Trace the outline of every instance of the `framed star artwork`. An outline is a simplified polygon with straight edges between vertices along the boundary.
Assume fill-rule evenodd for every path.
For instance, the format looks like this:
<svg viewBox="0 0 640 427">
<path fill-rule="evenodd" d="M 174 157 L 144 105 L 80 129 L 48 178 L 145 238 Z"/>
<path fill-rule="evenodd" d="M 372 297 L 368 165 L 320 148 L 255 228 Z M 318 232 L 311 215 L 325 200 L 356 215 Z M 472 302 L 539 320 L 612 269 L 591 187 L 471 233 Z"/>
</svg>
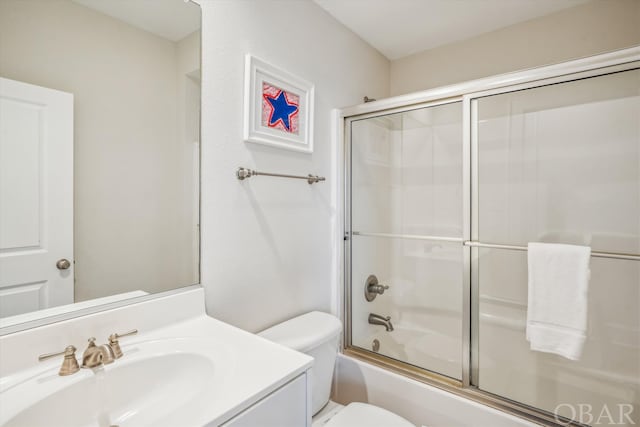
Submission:
<svg viewBox="0 0 640 427">
<path fill-rule="evenodd" d="M 275 147 L 308 153 L 313 153 L 313 119 L 314 85 L 283 70 L 277 68 L 247 53 L 245 61 L 244 129 L 244 140 L 250 142 L 269 145 Z"/>
</svg>

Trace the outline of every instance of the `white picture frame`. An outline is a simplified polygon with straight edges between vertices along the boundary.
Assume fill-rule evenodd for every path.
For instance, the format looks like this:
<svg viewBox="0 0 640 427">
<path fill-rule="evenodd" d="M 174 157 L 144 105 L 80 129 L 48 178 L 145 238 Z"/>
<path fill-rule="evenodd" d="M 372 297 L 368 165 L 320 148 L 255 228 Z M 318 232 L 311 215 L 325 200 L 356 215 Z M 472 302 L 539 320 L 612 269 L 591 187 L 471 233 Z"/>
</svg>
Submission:
<svg viewBox="0 0 640 427">
<path fill-rule="evenodd" d="M 244 141 L 262 144 L 284 149 L 307 153 L 313 153 L 313 127 L 314 85 L 296 76 L 267 63 L 248 53 L 245 58 L 244 128 Z"/>
</svg>

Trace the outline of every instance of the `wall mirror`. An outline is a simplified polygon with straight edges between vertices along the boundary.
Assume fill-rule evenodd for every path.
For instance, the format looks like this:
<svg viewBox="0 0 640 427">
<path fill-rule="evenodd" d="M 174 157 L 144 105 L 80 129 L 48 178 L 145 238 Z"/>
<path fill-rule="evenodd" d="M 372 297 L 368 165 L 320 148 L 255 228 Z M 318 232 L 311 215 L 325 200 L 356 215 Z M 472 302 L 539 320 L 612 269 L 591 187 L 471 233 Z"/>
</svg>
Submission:
<svg viewBox="0 0 640 427">
<path fill-rule="evenodd" d="M 192 1 L 176 0 L 0 0 L 0 328 L 86 308 L 170 290 L 199 282 L 200 27 L 200 6 Z"/>
</svg>

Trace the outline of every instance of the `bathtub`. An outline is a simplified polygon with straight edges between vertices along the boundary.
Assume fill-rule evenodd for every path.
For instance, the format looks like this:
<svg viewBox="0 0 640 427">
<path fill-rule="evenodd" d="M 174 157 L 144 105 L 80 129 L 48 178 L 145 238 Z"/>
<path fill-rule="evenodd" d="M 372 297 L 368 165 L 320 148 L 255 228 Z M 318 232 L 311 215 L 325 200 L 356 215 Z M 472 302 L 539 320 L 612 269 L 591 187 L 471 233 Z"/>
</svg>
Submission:
<svg viewBox="0 0 640 427">
<path fill-rule="evenodd" d="M 354 341 L 354 345 L 380 354 L 391 358 L 458 379 L 461 377 L 461 346 L 460 339 L 446 335 L 438 331 L 422 328 L 418 328 L 407 325 L 394 325 L 394 331 L 388 333 L 383 327 L 376 331 L 363 340 Z M 373 344 L 377 341 L 377 345 Z"/>
<path fill-rule="evenodd" d="M 367 402 L 399 414 L 419 427 L 539 427 L 538 425 L 490 407 L 437 388 L 400 375 L 343 354 L 338 354 L 331 400 L 344 405 L 353 402 Z"/>
</svg>

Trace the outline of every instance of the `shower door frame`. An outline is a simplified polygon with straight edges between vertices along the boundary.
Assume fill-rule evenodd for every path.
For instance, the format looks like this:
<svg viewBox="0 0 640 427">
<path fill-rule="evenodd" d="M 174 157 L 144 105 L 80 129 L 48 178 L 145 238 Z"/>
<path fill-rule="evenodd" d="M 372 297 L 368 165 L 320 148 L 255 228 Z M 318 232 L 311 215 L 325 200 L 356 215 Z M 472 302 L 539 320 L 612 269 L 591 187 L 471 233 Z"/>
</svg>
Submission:
<svg viewBox="0 0 640 427">
<path fill-rule="evenodd" d="M 520 249 L 512 246 L 479 242 L 479 187 L 477 115 L 476 101 L 483 97 L 563 83 L 640 68 L 640 46 L 629 48 L 549 66 L 471 81 L 359 105 L 341 110 L 335 115 L 338 123 L 337 140 L 342 142 L 342 158 L 338 152 L 338 159 L 343 164 L 342 181 L 338 186 L 343 196 L 343 221 L 340 239 L 345 241 L 342 250 L 338 253 L 338 265 L 342 265 L 342 317 L 344 322 L 343 353 L 420 381 L 531 421 L 548 425 L 584 425 L 537 408 L 482 390 L 478 387 L 478 314 L 479 301 L 478 254 L 481 247 L 497 247 L 505 249 Z M 445 238 L 450 241 L 460 242 L 463 251 L 462 346 L 461 381 L 378 354 L 352 345 L 351 293 L 351 254 L 352 246 L 351 189 L 351 122 L 363 119 L 448 104 L 462 101 L 462 232 L 462 239 Z M 640 260 L 638 255 L 608 253 L 601 253 L 595 256 L 636 260 Z M 436 236 L 419 236 L 425 240 L 444 240 Z M 387 235 L 381 237 L 415 238 L 417 236 Z"/>
</svg>

